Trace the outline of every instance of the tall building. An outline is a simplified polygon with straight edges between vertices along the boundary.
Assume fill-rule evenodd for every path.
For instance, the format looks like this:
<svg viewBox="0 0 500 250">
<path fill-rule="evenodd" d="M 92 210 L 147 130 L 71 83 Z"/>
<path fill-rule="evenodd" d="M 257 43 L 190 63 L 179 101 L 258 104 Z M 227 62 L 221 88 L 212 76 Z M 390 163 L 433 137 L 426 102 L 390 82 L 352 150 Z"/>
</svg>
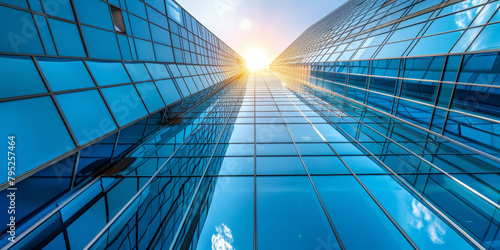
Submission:
<svg viewBox="0 0 500 250">
<path fill-rule="evenodd" d="M 437 215 L 476 248 L 500 249 L 499 224 L 500 180 L 498 174 L 500 162 L 498 145 L 500 141 L 499 127 L 500 117 L 499 87 L 500 61 L 500 14 L 498 1 L 444 1 L 438 0 L 416 1 L 393 0 L 387 1 L 352 1 L 348 2 L 309 28 L 273 62 L 272 69 L 278 71 L 286 83 L 308 102 L 310 106 L 338 131 L 346 135 L 359 152 L 383 167 L 384 176 L 388 173 L 406 189 L 411 191 L 419 204 L 399 204 L 399 214 L 407 207 L 409 214 L 406 223 L 413 228 L 427 228 L 429 235 L 439 244 L 447 240 L 439 240 L 439 235 L 450 231 L 433 228 L 432 220 L 425 219 L 421 221 L 423 209 Z M 376 187 L 364 186 L 378 199 L 376 191 L 383 183 Z M 418 247 L 426 248 L 407 231 Z M 385 207 L 382 196 L 378 203 Z M 405 231 L 405 222 L 398 222 Z"/>
<path fill-rule="evenodd" d="M 0 203 L 0 246 L 9 249 L 414 249 L 500 249 L 500 194 L 498 132 L 500 110 L 496 99 L 500 52 L 500 1 L 382 0 L 350 0 L 309 28 L 272 63 L 271 70 L 247 71 L 244 60 L 172 0 L 0 0 L 0 111 L 3 116 L 0 132 L 5 141 L 6 171 L 1 170 Z"/>
<path fill-rule="evenodd" d="M 0 0 L 0 112 L 3 117 L 0 123 L 1 138 L 12 138 L 12 152 L 15 156 L 10 164 L 5 160 L 0 175 L 1 204 L 0 229 L 1 246 L 6 246 L 12 236 L 16 236 L 18 244 L 26 244 L 26 248 L 39 248 L 50 242 L 60 243 L 60 239 L 68 239 L 67 248 L 80 249 L 84 240 L 89 241 L 103 227 L 99 223 L 80 228 L 74 235 L 68 231 L 60 235 L 67 220 L 63 219 L 58 226 L 46 221 L 46 216 L 63 212 L 62 205 L 78 196 L 77 206 L 71 209 L 83 211 L 92 202 L 83 190 L 95 190 L 96 185 L 88 187 L 96 178 L 150 137 L 169 124 L 176 123 L 183 124 L 184 115 L 198 105 L 206 105 L 206 100 L 222 89 L 242 72 L 244 60 L 175 2 L 171 0 L 109 0 Z M 52 227 L 43 229 L 44 234 L 36 234 L 36 239 L 46 238 L 42 243 L 22 237 L 22 233 L 29 232 L 44 220 L 42 228 L 49 223 Z M 14 209 L 10 209 L 10 188 L 16 188 Z M 106 224 L 114 215 L 106 211 Z M 4 147 L 2 152 L 7 154 L 8 148 Z M 64 244 L 50 247 L 63 248 Z M 86 216 L 74 214 L 73 218 Z M 127 193 L 130 199 L 134 193 Z"/>
</svg>

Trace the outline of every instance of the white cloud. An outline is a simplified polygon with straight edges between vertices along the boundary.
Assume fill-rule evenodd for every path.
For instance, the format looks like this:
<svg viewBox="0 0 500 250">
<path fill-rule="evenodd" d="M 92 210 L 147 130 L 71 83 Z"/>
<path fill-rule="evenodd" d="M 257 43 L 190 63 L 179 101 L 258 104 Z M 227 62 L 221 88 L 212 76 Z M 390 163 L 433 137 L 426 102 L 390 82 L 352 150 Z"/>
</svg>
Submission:
<svg viewBox="0 0 500 250">
<path fill-rule="evenodd" d="M 411 226 L 412 226 L 418 230 L 420 230 L 424 228 L 428 235 L 430 239 L 434 244 L 438 244 L 440 245 L 445 243 L 442 237 L 446 234 L 446 230 L 443 227 L 442 223 L 436 216 L 432 214 L 430 210 L 426 208 L 423 204 L 419 202 L 415 199 L 413 199 L 411 204 L 412 208 L 412 213 L 408 216 L 408 220 Z"/>
<path fill-rule="evenodd" d="M 231 230 L 223 223 L 219 226 L 215 226 L 216 232 L 216 234 L 213 234 L 211 239 L 212 243 L 212 250 L 232 250 L 236 249 L 231 245 L 234 241 Z"/>
</svg>

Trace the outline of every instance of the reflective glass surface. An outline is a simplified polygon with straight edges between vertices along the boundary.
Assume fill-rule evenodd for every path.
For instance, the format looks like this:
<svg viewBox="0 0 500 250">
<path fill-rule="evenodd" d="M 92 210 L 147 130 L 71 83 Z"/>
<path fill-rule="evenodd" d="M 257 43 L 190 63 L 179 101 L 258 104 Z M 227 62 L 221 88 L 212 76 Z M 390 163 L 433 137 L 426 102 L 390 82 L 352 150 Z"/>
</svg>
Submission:
<svg viewBox="0 0 500 250">
<path fill-rule="evenodd" d="M 137 91 L 133 85 L 128 85 L 116 87 L 106 88 L 102 90 L 103 94 L 110 106 L 111 110 L 115 116 L 120 126 L 122 126 L 135 120 L 147 114 L 148 113 Z"/>
<path fill-rule="evenodd" d="M 23 236 L 13 243 L 8 240 L 6 216 L 0 216 L 0 248 L 17 249 L 412 249 L 500 249 L 499 178 L 500 169 L 499 100 L 499 1 L 473 0 L 460 1 L 350 0 L 310 27 L 271 63 L 270 70 L 247 70 L 245 60 L 173 0 L 121 0 L 24 1 L 0 0 L 0 58 L 0 110 L 5 117 L 0 125 L 3 137 L 16 135 L 16 185 L 19 189 L 16 233 Z M 0 204 L 8 204 L 9 182 L 0 183 Z M 6 180 L 6 170 L 0 176 Z"/>
<path fill-rule="evenodd" d="M 46 59 L 38 58 L 37 60 L 42 70 L 44 75 L 52 90 L 53 91 L 60 91 L 76 89 L 83 88 L 95 87 L 95 85 L 89 74 L 89 73 L 84 64 L 81 60 L 63 60 L 65 61 L 58 60 Z M 74 79 L 70 81 L 66 80 L 71 78 Z"/>
<path fill-rule="evenodd" d="M 9 123 L 3 122 L 1 130 L 4 137 L 12 136 L 16 136 L 17 145 L 15 149 L 18 155 L 29 155 L 29 157 L 18 158 L 17 163 L 16 173 L 20 175 L 49 160 L 66 152 L 66 150 L 74 148 L 74 144 L 53 102 L 50 97 L 41 97 L 9 102 L 4 102 L 0 103 L 1 112 L 11 119 Z M 5 170 L 2 174 L 3 179 L 7 180 L 7 173 Z M 31 114 L 29 117 L 25 114 Z"/>
<path fill-rule="evenodd" d="M 129 77 L 122 63 L 116 62 L 110 63 L 94 61 L 87 61 L 88 66 L 94 77 L 97 83 L 101 86 L 111 85 L 123 83 L 131 82 Z"/>
<path fill-rule="evenodd" d="M 112 118 L 98 91 L 94 90 L 87 91 L 58 95 L 56 96 L 57 100 L 71 127 L 73 132 L 80 144 L 84 144 L 105 134 L 117 128 L 115 123 Z M 86 102 L 93 105 L 82 105 L 80 104 Z"/>
<path fill-rule="evenodd" d="M 0 71 L 2 75 L 2 84 L 0 84 L 0 98 L 3 98 L 17 96 L 35 94 L 46 92 L 48 92 L 31 58 L 27 57 L 18 57 L 2 56 L 0 59 Z"/>
<path fill-rule="evenodd" d="M 261 177 L 257 179 L 257 222 L 258 228 L 257 233 L 258 245 L 259 249 L 274 249 L 282 247 L 289 249 L 302 249 L 317 245 L 320 240 L 337 247 L 334 233 L 318 200 L 310 182 L 307 177 Z M 282 208 L 277 211 L 277 207 Z M 289 219 L 293 216 L 293 220 Z"/>
</svg>

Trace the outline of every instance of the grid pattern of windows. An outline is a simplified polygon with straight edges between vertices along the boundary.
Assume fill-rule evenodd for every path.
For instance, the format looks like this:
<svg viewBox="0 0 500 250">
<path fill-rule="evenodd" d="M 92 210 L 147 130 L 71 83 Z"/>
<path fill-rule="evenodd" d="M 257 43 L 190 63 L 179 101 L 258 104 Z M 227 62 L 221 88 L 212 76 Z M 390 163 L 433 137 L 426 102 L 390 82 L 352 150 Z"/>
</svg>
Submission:
<svg viewBox="0 0 500 250">
<path fill-rule="evenodd" d="M 31 109 L 36 102 L 30 98 L 38 98 L 45 100 L 40 108 L 49 110 L 55 108 L 61 117 L 54 116 L 51 120 L 65 124 L 66 140 L 51 142 L 55 148 L 66 148 L 66 150 L 53 150 L 61 153 L 84 147 L 101 138 L 157 112 L 182 99 L 234 76 L 239 73 L 241 58 L 174 2 L 168 1 L 168 8 L 160 1 L 143 2 L 138 0 L 105 2 L 100 0 L 85 1 L 81 0 L 61 1 L 6 1 L 0 1 L 0 12 L 4 22 L 14 25 L 4 25 L 1 30 L 0 59 L 2 82 L 0 86 L 0 110 L 6 110 L 15 103 L 11 118 L 19 121 L 24 114 L 21 109 Z M 54 159 L 54 154 L 38 154 L 22 146 L 28 144 L 41 148 L 46 142 L 37 138 L 33 138 L 19 145 L 20 154 L 35 154 L 33 161 L 24 163 L 24 169 L 17 170 L 19 176 Z M 33 130 L 36 124 L 32 123 L 33 128 L 25 124 L 22 129 L 16 129 L 14 125 L 2 128 L 3 133 L 23 135 L 23 131 Z M 174 21 L 165 15 L 170 9 L 176 13 Z M 5 180 L 5 172 L 0 177 Z M 18 56 L 26 53 L 30 56 Z"/>
<path fill-rule="evenodd" d="M 12 123 L 20 131 L 29 131 L 24 142 L 32 157 L 23 160 L 20 170 L 28 178 L 17 185 L 21 188 L 45 190 L 35 198 L 20 196 L 20 203 L 32 205 L 19 208 L 19 235 L 15 243 L 9 243 L 5 235 L 0 242 L 12 249 L 418 249 L 500 249 L 500 204 L 498 132 L 500 117 L 497 95 L 500 53 L 498 40 L 500 1 L 382 0 L 351 0 L 308 29 L 274 61 L 270 71 L 241 71 L 241 58 L 194 20 L 174 0 L 84 0 L 71 0 L 54 8 L 48 2 L 0 0 L 0 12 L 4 7 L 6 19 L 16 15 L 35 25 L 36 41 L 12 43 L 0 54 L 0 69 L 7 82 L 21 83 L 0 86 L 0 111 L 13 116 L 19 111 L 34 114 L 20 117 Z M 53 142 L 49 148 L 28 142 L 34 139 Z M 65 79 L 78 77 L 69 83 Z"/>
<path fill-rule="evenodd" d="M 299 95 L 284 87 L 279 79 L 269 73 L 254 72 L 227 87 L 185 116 L 183 123 L 164 129 L 123 159 L 123 163 L 104 174 L 61 208 L 41 225 L 24 237 L 29 239 L 16 244 L 14 248 L 52 246 L 60 248 L 87 246 L 93 248 L 131 249 L 138 248 L 208 249 L 218 246 L 214 238 L 221 237 L 232 247 L 240 249 L 270 249 L 274 248 L 307 249 L 313 246 L 323 245 L 335 248 L 372 248 L 403 249 L 440 247 L 458 249 L 473 249 L 476 243 L 431 202 L 432 196 L 405 182 L 386 162 L 377 160 L 378 155 L 371 154 L 341 126 L 334 124 L 318 110 L 320 106 L 313 94 L 303 93 Z M 386 157 L 406 157 L 404 153 L 387 153 Z M 50 238 L 39 236 L 40 229 L 52 233 Z M 436 181 L 444 178 L 427 174 L 421 176 Z M 97 226 L 91 230 L 83 231 L 90 223 Z M 435 189 L 440 185 L 427 183 L 428 188 Z M 361 242 L 357 236 L 361 233 L 367 239 Z M 85 221 L 81 218 L 89 218 L 92 213 L 92 221 Z M 86 199 L 92 202 L 85 203 L 80 199 Z"/>
<path fill-rule="evenodd" d="M 271 65 L 288 87 L 297 93 L 338 130 L 348 135 L 349 140 L 365 151 L 359 154 L 374 158 L 376 162 L 382 163 L 444 213 L 478 243 L 487 249 L 498 249 L 498 233 L 500 222 L 494 215 L 500 211 L 498 177 L 500 166 L 499 150 L 500 136 L 497 129 L 500 124 L 500 105 L 498 101 L 498 81 L 500 52 L 499 33 L 500 1 L 452 1 L 430 0 L 361 1 L 351 0 L 309 28 L 286 49 Z M 368 161 L 355 160 L 362 169 L 372 164 Z M 338 150 L 356 154 L 356 150 L 339 146 Z"/>
<path fill-rule="evenodd" d="M 0 20 L 3 25 L 0 29 L 0 111 L 9 122 L 1 122 L 0 134 L 3 138 L 14 134 L 18 139 L 16 153 L 19 157 L 18 166 L 15 171 L 19 187 L 30 188 L 37 186 L 41 195 L 31 194 L 18 198 L 23 205 L 16 217 L 20 226 L 19 233 L 31 225 L 28 221 L 33 217 L 45 215 L 51 211 L 57 199 L 64 200 L 68 189 L 73 192 L 90 181 L 89 177 L 104 170 L 106 166 L 129 152 L 152 133 L 173 122 L 177 116 L 187 111 L 214 94 L 243 72 L 244 60 L 175 2 L 170 0 L 0 0 Z M 7 172 L 0 171 L 1 203 L 6 202 Z M 8 217 L 1 216 L 0 223 L 6 225 Z M 3 238 L 5 225 L 1 226 Z"/>
</svg>

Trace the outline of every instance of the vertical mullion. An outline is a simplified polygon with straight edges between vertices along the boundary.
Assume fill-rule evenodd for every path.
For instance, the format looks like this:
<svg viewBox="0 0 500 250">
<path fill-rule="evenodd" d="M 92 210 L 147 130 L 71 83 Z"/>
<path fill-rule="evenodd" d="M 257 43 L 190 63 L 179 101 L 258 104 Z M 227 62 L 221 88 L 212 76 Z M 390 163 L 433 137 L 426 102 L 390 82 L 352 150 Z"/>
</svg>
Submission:
<svg viewBox="0 0 500 250">
<path fill-rule="evenodd" d="M 254 214 L 253 212 L 254 218 L 254 224 L 253 222 L 254 231 L 253 229 L 254 235 L 253 239 L 254 245 L 254 250 L 258 250 L 257 226 L 258 228 L 257 219 L 257 172 L 257 162 L 256 153 L 257 133 L 256 129 L 257 119 L 257 113 L 256 109 L 257 105 L 256 92 L 256 79 L 255 72 L 252 72 L 251 74 L 253 81 L 253 99 L 254 115 L 253 119 L 254 123 L 254 201 L 253 205 Z M 247 85 L 248 83 L 251 80 L 247 80 Z"/>
<path fill-rule="evenodd" d="M 69 1 L 73 12 L 75 17 L 75 21 L 76 21 L 79 33 L 81 37 L 82 44 L 84 48 L 86 55 L 86 57 L 90 58 L 90 54 L 86 43 L 85 38 L 83 34 L 83 31 L 81 27 L 81 23 L 80 23 L 79 19 L 74 2 L 74 0 L 67 0 Z"/>
<path fill-rule="evenodd" d="M 462 70 L 463 70 L 463 66 L 465 57 L 465 55 L 462 55 L 459 66 L 459 69 L 456 76 L 454 85 L 451 93 L 446 115 L 445 114 L 445 119 L 443 125 L 442 132 L 441 130 L 441 135 L 444 135 L 448 121 L 450 112 L 452 106 L 455 93 L 458 80 Z"/>
<path fill-rule="evenodd" d="M 120 124 L 118 123 L 117 119 L 112 111 L 111 107 L 107 100 L 102 92 L 101 87 L 97 82 L 97 81 L 93 75 L 86 61 L 82 59 L 83 62 L 85 67 L 94 83 L 94 85 L 95 85 L 109 112 L 113 119 L 113 120 L 117 126 L 117 128 L 120 128 Z"/>
</svg>

